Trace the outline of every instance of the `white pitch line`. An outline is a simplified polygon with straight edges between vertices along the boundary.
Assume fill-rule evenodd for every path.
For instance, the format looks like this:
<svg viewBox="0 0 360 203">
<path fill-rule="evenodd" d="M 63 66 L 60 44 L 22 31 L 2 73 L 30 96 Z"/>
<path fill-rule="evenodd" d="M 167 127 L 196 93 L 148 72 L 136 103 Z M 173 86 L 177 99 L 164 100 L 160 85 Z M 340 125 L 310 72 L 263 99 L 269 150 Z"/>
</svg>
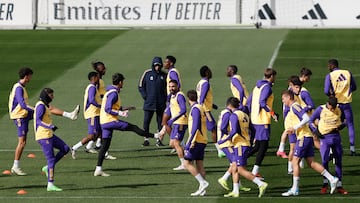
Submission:
<svg viewBox="0 0 360 203">
<path fill-rule="evenodd" d="M 310 57 L 306 56 L 308 57 L 296 56 L 290 56 L 288 57 L 284 56 L 279 58 L 286 59 L 298 59 L 315 60 L 326 60 L 324 61 L 328 62 L 326 61 L 330 59 L 330 57 L 313 57 L 315 56 Z M 359 58 L 342 58 L 338 60 L 341 61 L 354 61 L 359 62 L 360 60 Z M 326 64 L 325 65 L 326 67 Z"/>
<path fill-rule="evenodd" d="M 274 51 L 268 66 L 270 68 L 272 68 L 274 63 L 276 59 L 281 46 L 283 42 L 283 40 L 281 40 L 277 45 Z"/>
</svg>

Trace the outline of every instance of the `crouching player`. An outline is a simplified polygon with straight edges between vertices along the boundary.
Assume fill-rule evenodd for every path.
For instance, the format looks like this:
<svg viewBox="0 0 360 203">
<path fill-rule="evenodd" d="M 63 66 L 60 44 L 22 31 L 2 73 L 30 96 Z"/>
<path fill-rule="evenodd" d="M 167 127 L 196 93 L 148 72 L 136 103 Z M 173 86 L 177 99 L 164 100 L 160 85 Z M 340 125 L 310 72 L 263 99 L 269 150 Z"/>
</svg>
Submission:
<svg viewBox="0 0 360 203">
<path fill-rule="evenodd" d="M 233 155 L 231 167 L 232 167 L 233 191 L 228 194 L 224 195 L 224 197 L 239 197 L 239 175 L 240 175 L 253 182 L 258 185 L 259 191 L 258 197 L 262 197 L 264 194 L 268 185 L 267 183 L 262 181 L 246 169 L 247 161 L 247 156 L 249 152 L 250 147 L 249 124 L 250 120 L 247 114 L 240 110 L 239 111 L 240 101 L 234 97 L 230 97 L 227 101 L 227 108 L 231 110 L 232 113 L 229 120 L 230 124 L 230 128 L 229 135 L 225 138 L 218 142 L 220 145 L 228 141 L 232 142 L 233 147 L 231 151 L 233 151 Z"/>
<path fill-rule="evenodd" d="M 329 154 L 331 148 L 335 161 L 335 173 L 339 180 L 336 186 L 337 188 L 337 192 L 341 194 L 349 194 L 342 186 L 342 158 L 343 154 L 341 137 L 339 131 L 345 127 L 345 123 L 343 123 L 344 117 L 338 105 L 336 97 L 329 97 L 328 102 L 324 105 L 319 106 L 311 117 L 309 123 L 310 123 L 310 127 L 313 131 L 320 139 L 320 152 L 322 160 L 322 164 L 324 168 L 328 170 L 328 165 L 330 157 Z M 324 183 L 321 190 L 321 194 L 327 193 L 328 185 L 329 183 L 327 179 L 324 179 Z M 318 120 L 318 126 L 315 125 L 316 120 Z M 333 190 L 332 186 L 331 184 L 331 190 Z"/>
<path fill-rule="evenodd" d="M 300 168 L 299 163 L 303 157 L 306 161 L 308 166 L 318 172 L 329 180 L 331 184 L 331 195 L 334 191 L 337 183 L 339 179 L 333 176 L 319 163 L 314 161 L 314 145 L 313 136 L 307 124 L 309 117 L 305 110 L 294 100 L 294 93 L 289 90 L 285 90 L 282 94 L 282 100 L 283 104 L 289 107 L 289 111 L 285 121 L 287 133 L 290 134 L 295 133 L 297 138 L 295 146 L 294 155 L 292 160 L 293 172 L 293 184 L 291 188 L 286 192 L 282 193 L 282 196 L 297 196 L 299 192 Z"/>
</svg>

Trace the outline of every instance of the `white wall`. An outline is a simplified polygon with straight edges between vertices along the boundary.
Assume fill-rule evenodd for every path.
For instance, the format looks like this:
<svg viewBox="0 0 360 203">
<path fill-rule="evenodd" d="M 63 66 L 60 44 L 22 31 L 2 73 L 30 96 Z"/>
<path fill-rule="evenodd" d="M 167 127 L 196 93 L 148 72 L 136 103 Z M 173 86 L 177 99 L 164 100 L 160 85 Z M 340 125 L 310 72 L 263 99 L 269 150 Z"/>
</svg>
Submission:
<svg viewBox="0 0 360 203">
<path fill-rule="evenodd" d="M 32 28 L 33 24 L 33 1 L 31 0 L 3 0 L 1 1 L 0 2 L 0 27 L 4 29 L 9 28 Z"/>
<path fill-rule="evenodd" d="M 221 25 L 236 24 L 236 15 L 237 9 L 236 4 L 237 0 L 39 0 L 39 24 L 54 26 L 60 25 L 75 26 L 134 26 L 185 25 L 212 25 L 217 24 Z"/>
<path fill-rule="evenodd" d="M 339 28 L 360 28 L 360 0 L 279 0 L 244 0 L 243 3 L 244 8 L 242 12 L 243 20 L 244 23 L 261 23 L 263 27 L 285 27 L 308 28 L 316 27 Z M 275 17 L 273 20 L 265 8 L 269 6 Z M 259 17 L 259 11 L 264 14 L 263 18 Z M 255 6 L 253 2 L 257 2 Z"/>
<path fill-rule="evenodd" d="M 12 29 L 23 28 L 31 29 L 35 25 L 43 27 L 66 27 L 73 28 L 96 27 L 107 27 L 112 28 L 116 27 L 159 26 L 236 26 L 261 24 L 262 27 L 271 28 L 284 27 L 289 28 L 360 28 L 360 0 L 242 0 L 4 0 L 0 2 L 0 29 Z"/>
</svg>

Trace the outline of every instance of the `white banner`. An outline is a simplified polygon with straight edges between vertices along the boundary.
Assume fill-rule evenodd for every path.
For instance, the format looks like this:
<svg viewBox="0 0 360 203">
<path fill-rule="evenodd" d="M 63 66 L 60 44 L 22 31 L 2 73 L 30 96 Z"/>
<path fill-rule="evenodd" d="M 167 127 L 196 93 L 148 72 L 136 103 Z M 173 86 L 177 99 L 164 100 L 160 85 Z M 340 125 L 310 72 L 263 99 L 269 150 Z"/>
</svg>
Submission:
<svg viewBox="0 0 360 203">
<path fill-rule="evenodd" d="M 13 28 L 32 27 L 33 25 L 33 13 L 35 13 L 35 9 L 33 9 L 33 1 L 31 0 L 1 0 L 0 3 L 0 28 L 4 29 L 5 28 Z"/>
<path fill-rule="evenodd" d="M 178 25 L 223 25 L 236 24 L 237 20 L 237 12 L 239 9 L 238 5 L 239 0 L 148 0 L 39 0 L 38 13 L 38 23 L 46 25 L 87 26 L 145 26 Z"/>
<path fill-rule="evenodd" d="M 325 27 L 332 28 L 360 28 L 360 0 L 344 0 L 340 1 L 336 0 L 259 0 L 255 1 L 251 0 L 243 0 L 242 18 L 244 23 L 256 23 L 260 24 L 264 27 L 284 27 L 307 28 Z"/>
</svg>

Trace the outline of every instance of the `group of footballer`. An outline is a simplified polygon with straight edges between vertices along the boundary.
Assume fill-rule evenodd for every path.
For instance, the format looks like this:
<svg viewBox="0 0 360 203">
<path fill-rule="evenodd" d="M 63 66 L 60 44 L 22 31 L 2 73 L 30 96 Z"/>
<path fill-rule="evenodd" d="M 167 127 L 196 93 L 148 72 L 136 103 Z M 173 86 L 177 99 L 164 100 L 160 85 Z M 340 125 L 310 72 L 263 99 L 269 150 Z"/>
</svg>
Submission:
<svg viewBox="0 0 360 203">
<path fill-rule="evenodd" d="M 98 160 L 93 176 L 111 176 L 102 170 L 102 162 L 108 156 L 113 130 L 132 131 L 145 138 L 154 138 L 161 141 L 167 132 L 170 136 L 170 146 L 176 150 L 181 164 L 173 170 L 188 170 L 199 183 L 198 189 L 190 196 L 204 196 L 209 183 L 205 179 L 206 172 L 203 163 L 205 148 L 208 142 L 207 131 L 211 131 L 212 138 L 218 151 L 218 156 L 227 156 L 230 166 L 218 182 L 224 189 L 231 190 L 225 197 L 238 197 L 240 190 L 247 191 L 251 189 L 241 185 L 239 175 L 257 184 L 259 191 L 258 197 L 263 196 L 268 185 L 258 172 L 269 146 L 271 118 L 278 122 L 278 114 L 274 112 L 272 107 L 274 98 L 272 87 L 276 79 L 276 70 L 266 67 L 263 80 L 258 80 L 250 95 L 235 65 L 228 65 L 226 74 L 230 79 L 230 88 L 233 96 L 227 99 L 226 108 L 222 110 L 216 123 L 211 111 L 218 108 L 213 102 L 213 96 L 210 80 L 212 76 L 211 69 L 205 65 L 200 68 L 200 79 L 195 90 L 189 90 L 185 95 L 181 90 L 180 74 L 175 67 L 175 57 L 167 55 L 166 60 L 171 60 L 165 80 L 167 96 L 166 107 L 162 117 L 162 127 L 158 133 L 151 133 L 118 118 L 128 116 L 128 111 L 135 108 L 121 106 L 120 91 L 124 84 L 125 77 L 120 73 L 112 74 L 112 83 L 106 89 L 102 77 L 107 69 L 102 61 L 92 63 L 94 70 L 88 73 L 89 84 L 85 90 L 84 99 L 84 116 L 88 124 L 88 135 L 71 147 L 54 134 L 57 127 L 52 123 L 51 114 L 75 120 L 80 110 L 79 104 L 72 112 L 64 111 L 50 104 L 54 98 L 54 89 L 44 88 L 35 107 L 29 105 L 25 85 L 31 80 L 33 72 L 28 66 L 19 70 L 19 81 L 15 83 L 9 97 L 9 113 L 17 128 L 18 134 L 18 144 L 16 148 L 14 162 L 11 172 L 20 175 L 26 175 L 20 167 L 20 158 L 26 143 L 29 121 L 34 119 L 35 137 L 42 149 L 47 160 L 47 165 L 42 168 L 48 179 L 47 191 L 62 191 L 62 189 L 54 185 L 55 164 L 69 151 L 75 160 L 77 149 L 86 144 L 86 151 L 95 152 L 92 145 L 96 141 L 96 146 L 99 150 Z M 352 111 L 351 106 L 352 92 L 356 90 L 356 83 L 350 71 L 339 68 L 337 59 L 331 59 L 327 62 L 330 73 L 325 78 L 325 94 L 329 96 L 327 103 L 316 108 L 308 91 L 303 87 L 303 83 L 309 81 L 312 74 L 308 68 L 301 69 L 299 76 L 290 76 L 288 89 L 283 91 L 281 96 L 283 104 L 284 128 L 277 155 L 288 159 L 288 173 L 293 175 L 293 186 L 281 196 L 295 196 L 299 194 L 300 167 L 303 159 L 312 168 L 324 177 L 324 183 L 320 193 L 326 193 L 330 184 L 330 194 L 335 193 L 348 194 L 342 186 L 342 150 L 340 130 L 347 126 L 349 130 L 350 149 L 351 155 L 355 155 L 355 137 Z M 336 167 L 335 177 L 328 172 L 330 154 L 334 158 Z M 246 169 L 248 158 L 256 153 L 256 159 L 252 171 Z M 320 150 L 322 165 L 314 161 L 314 145 Z M 288 155 L 284 152 L 286 136 L 289 140 L 290 150 Z M 233 185 L 232 190 L 228 187 L 227 180 L 232 175 Z M 187 141 L 183 142 L 187 129 L 189 135 Z M 163 63 L 151 64 L 162 69 Z M 54 154 L 54 148 L 59 149 L 58 153 Z M 188 102 L 190 111 L 185 110 Z"/>
</svg>

